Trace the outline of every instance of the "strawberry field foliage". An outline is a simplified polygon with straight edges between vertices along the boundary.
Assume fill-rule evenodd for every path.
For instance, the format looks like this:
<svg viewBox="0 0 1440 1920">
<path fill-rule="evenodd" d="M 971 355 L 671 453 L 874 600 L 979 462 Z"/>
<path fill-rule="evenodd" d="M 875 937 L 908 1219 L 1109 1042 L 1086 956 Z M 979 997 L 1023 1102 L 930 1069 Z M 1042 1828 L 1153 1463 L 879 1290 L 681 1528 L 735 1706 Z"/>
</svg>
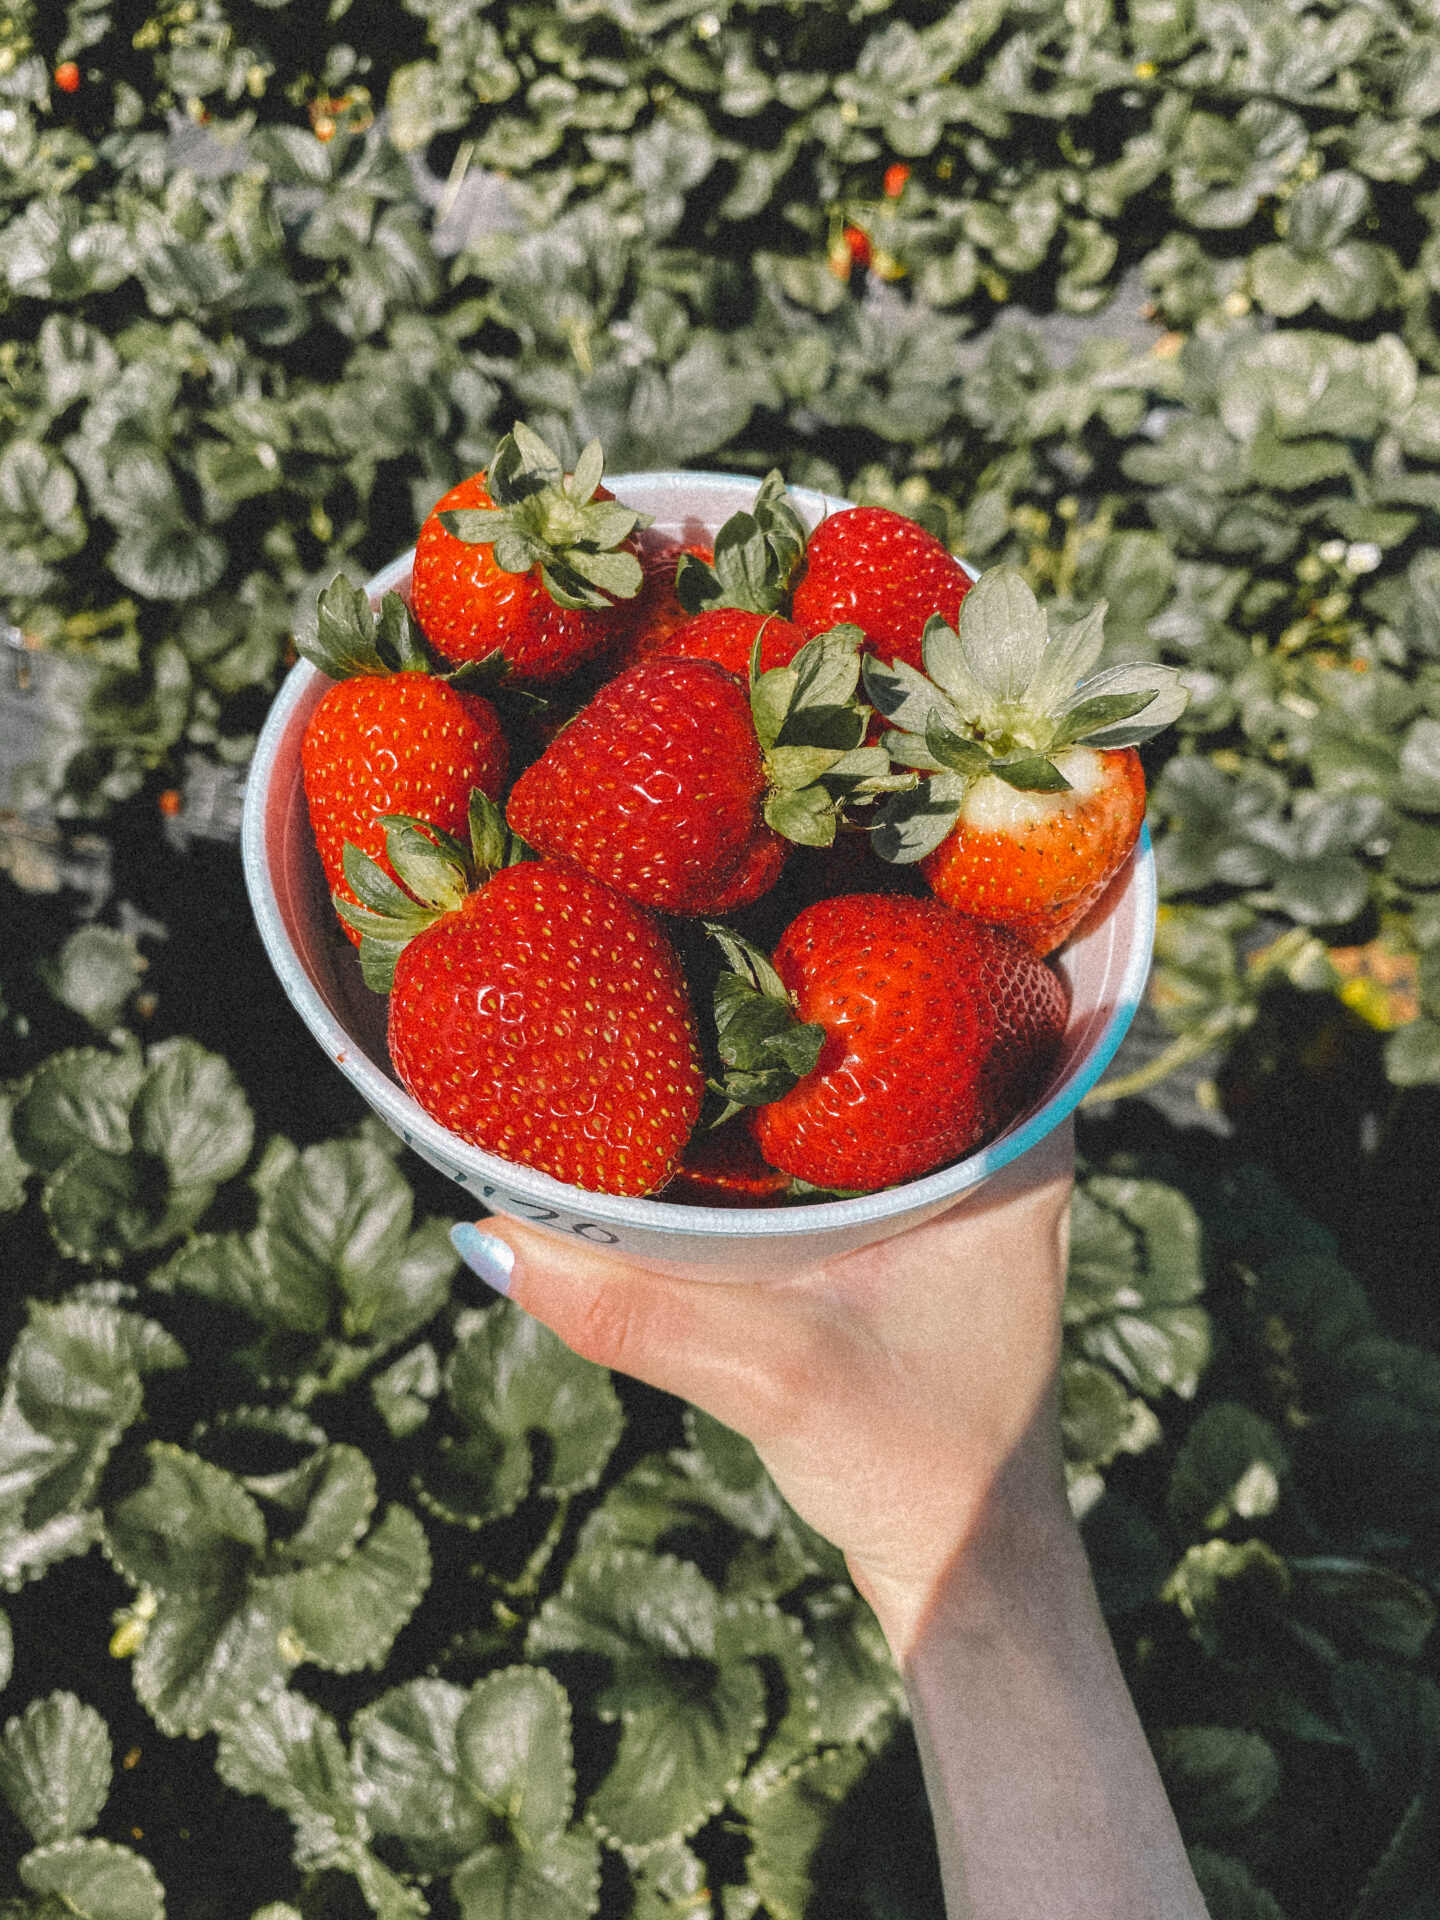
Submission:
<svg viewBox="0 0 1440 1920">
<path fill-rule="evenodd" d="M 1157 1006 L 1183 1051 L 1257 1040 L 1274 996 L 1340 997 L 1397 1089 L 1440 1081 L 1440 18 L 1423 4 L 1231 0 L 963 0 L 959 6 L 818 0 L 234 0 L 0 0 L 0 609 L 43 649 L 50 731 L 20 799 L 75 821 L 145 821 L 194 756 L 242 766 L 303 614 L 337 568 L 359 580 L 410 543 L 420 516 L 522 416 L 567 455 L 598 434 L 615 470 L 684 465 L 765 472 L 914 512 L 979 564 L 1015 561 L 1062 616 L 1108 598 L 1110 659 L 1157 655 L 1185 669 L 1193 698 L 1174 740 L 1149 751 L 1162 907 Z M 709 1421 L 594 1371 L 454 1272 L 445 1192 L 374 1129 L 273 1128 L 258 1087 L 184 1031 L 156 1041 L 136 1016 L 134 943 L 49 920 L 50 948 L 6 961 L 0 1184 L 7 1252 L 0 1474 L 2 1912 L 122 1920 L 183 1916 L 467 1916 L 936 1917 L 932 1847 L 897 1677 L 836 1556 L 787 1511 L 747 1447 Z M 1440 1576 L 1440 1362 L 1380 1320 L 1330 1240 L 1265 1176 L 1219 1148 L 1178 1163 L 1107 1152 L 1077 1196 L 1064 1381 L 1071 1482 L 1119 1648 L 1217 1920 L 1427 1920 L 1440 1850 L 1440 1683 L 1431 1631 Z M 1077 354 L 1051 353 L 1027 315 L 1087 321 Z"/>
<path fill-rule="evenodd" d="M 843 1915 L 939 1920 L 938 1880 L 900 1681 L 839 1557 L 785 1506 L 749 1446 L 705 1416 L 618 1384 L 460 1274 L 442 1221 L 418 1210 L 396 1139 L 374 1124 L 303 1147 L 260 1131 L 227 1063 L 186 1037 L 144 1045 L 123 1024 L 86 1040 L 81 1022 L 114 1013 L 74 987 L 97 978 L 96 955 L 71 951 L 51 976 L 72 1007 L 76 1044 L 47 1052 L 0 1099 L 0 1193 L 13 1254 L 0 1411 L 0 1662 L 10 1714 L 0 1735 L 4 1914 L 155 1920 L 163 1913 L 315 1920 L 363 1914 L 492 1917 Z M 1434 1887 L 1440 1707 L 1434 1655 L 1440 1362 L 1381 1331 L 1331 1241 L 1253 1167 L 1185 1173 L 1128 1157 L 1089 1168 L 1076 1197 L 1062 1391 L 1068 1471 L 1114 1634 L 1217 1920 L 1424 1915 Z"/>
</svg>

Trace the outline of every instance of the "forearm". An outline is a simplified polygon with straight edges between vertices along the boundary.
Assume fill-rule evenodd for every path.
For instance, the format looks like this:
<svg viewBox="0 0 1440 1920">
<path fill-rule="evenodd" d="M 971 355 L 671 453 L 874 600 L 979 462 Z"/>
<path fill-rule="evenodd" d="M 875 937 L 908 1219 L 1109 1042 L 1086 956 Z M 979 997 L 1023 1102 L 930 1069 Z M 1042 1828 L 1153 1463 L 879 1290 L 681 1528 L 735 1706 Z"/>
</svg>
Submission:
<svg viewBox="0 0 1440 1920">
<path fill-rule="evenodd" d="M 950 1920 L 1202 1920 L 1206 1911 L 1100 1612 L 1080 1539 L 1060 1499 L 1008 1499 L 999 1495 L 961 1548 L 902 1660 L 934 1817 Z"/>
</svg>

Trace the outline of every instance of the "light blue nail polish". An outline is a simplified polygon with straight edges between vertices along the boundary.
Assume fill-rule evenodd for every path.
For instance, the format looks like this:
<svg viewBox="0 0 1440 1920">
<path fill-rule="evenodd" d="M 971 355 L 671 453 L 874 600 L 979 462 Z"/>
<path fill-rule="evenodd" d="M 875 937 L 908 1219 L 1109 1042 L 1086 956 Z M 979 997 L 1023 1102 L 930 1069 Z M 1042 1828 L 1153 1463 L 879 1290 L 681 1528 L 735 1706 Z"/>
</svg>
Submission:
<svg viewBox="0 0 1440 1920">
<path fill-rule="evenodd" d="M 502 1296 L 508 1295 L 515 1262 L 514 1252 L 504 1242 L 483 1232 L 473 1223 L 461 1223 L 452 1227 L 450 1234 L 452 1245 L 465 1263 L 485 1284 Z"/>
</svg>

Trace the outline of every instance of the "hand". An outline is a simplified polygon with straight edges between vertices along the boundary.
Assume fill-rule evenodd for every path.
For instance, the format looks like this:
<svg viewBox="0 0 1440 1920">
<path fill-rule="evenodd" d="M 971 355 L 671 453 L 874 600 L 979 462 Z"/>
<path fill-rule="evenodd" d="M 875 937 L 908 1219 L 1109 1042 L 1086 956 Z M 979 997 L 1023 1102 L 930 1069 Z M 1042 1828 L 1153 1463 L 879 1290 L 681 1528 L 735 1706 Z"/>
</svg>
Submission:
<svg viewBox="0 0 1440 1920">
<path fill-rule="evenodd" d="M 1004 1478 L 1004 1506 L 1030 1509 L 1046 1531 L 1068 1529 L 1055 1398 L 1073 1157 L 1068 1123 L 942 1216 L 891 1239 L 771 1280 L 724 1268 L 657 1273 L 500 1217 L 484 1223 L 483 1234 L 514 1254 L 508 1295 L 580 1354 L 688 1399 L 751 1440 L 783 1493 L 806 1521 L 839 1546 L 898 1657 L 909 1650 L 936 1589 Z"/>
</svg>

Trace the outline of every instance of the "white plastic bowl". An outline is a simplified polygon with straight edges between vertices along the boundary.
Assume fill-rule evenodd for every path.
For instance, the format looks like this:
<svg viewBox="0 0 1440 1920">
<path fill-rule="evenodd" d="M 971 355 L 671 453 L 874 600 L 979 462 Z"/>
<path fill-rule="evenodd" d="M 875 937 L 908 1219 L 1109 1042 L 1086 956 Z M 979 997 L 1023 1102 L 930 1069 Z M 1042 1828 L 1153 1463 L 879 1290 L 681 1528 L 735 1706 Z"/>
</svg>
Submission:
<svg viewBox="0 0 1440 1920">
<path fill-rule="evenodd" d="M 590 1193 L 466 1144 L 426 1114 L 400 1085 L 387 1059 L 385 1000 L 364 987 L 353 947 L 336 937 L 336 923 L 311 833 L 302 785 L 301 744 L 304 728 L 331 681 L 303 660 L 289 673 L 262 732 L 248 780 L 243 825 L 243 864 L 259 931 L 281 982 L 312 1034 L 379 1116 L 421 1156 L 471 1194 L 476 1207 L 524 1219 L 560 1236 L 574 1235 L 644 1262 L 744 1266 L 759 1277 L 886 1238 L 937 1214 L 1030 1148 L 1070 1114 L 1109 1064 L 1140 1002 L 1150 966 L 1156 903 L 1154 866 L 1147 834 L 1057 961 L 1071 993 L 1071 1012 L 1059 1058 L 1040 1097 L 984 1148 L 924 1178 L 873 1195 L 805 1206 L 757 1209 L 712 1208 Z M 656 532 L 692 540 L 711 537 L 728 515 L 752 502 L 756 482 L 744 477 L 676 472 L 621 476 L 606 482 L 623 502 L 654 515 Z M 848 504 L 810 490 L 792 489 L 790 498 L 810 524 Z M 368 583 L 372 600 L 409 584 L 412 556 L 408 552 Z"/>
</svg>

